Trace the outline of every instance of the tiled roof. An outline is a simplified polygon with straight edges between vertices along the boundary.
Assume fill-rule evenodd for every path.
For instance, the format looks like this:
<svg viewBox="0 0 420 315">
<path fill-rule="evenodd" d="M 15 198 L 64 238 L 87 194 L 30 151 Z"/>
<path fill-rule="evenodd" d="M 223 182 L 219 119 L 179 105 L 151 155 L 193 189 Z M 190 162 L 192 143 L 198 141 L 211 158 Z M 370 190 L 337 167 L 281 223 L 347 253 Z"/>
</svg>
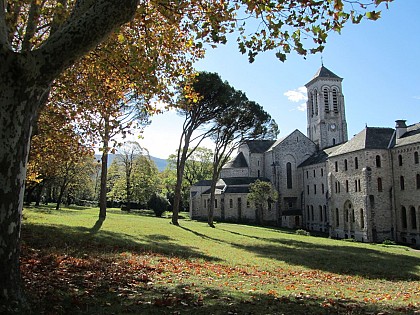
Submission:
<svg viewBox="0 0 420 315">
<path fill-rule="evenodd" d="M 417 123 L 407 127 L 407 131 L 401 138 L 397 139 L 394 147 L 398 147 L 414 143 L 419 143 L 420 141 L 420 123 Z"/>
<path fill-rule="evenodd" d="M 246 141 L 246 143 L 251 153 L 263 153 L 267 151 L 271 146 L 271 145 L 275 143 L 275 140 L 248 140 L 250 141 Z"/>
<path fill-rule="evenodd" d="M 201 180 L 197 182 L 192 186 L 210 186 L 212 181 L 210 180 Z"/>
<path fill-rule="evenodd" d="M 306 87 L 312 83 L 312 82 L 318 78 L 326 78 L 333 79 L 337 80 L 342 81 L 342 78 L 338 76 L 328 69 L 322 65 L 318 70 L 310 81 L 305 85 Z"/>
<path fill-rule="evenodd" d="M 345 144 L 340 144 L 333 147 L 325 148 L 316 152 L 310 157 L 299 165 L 298 167 L 302 167 L 326 162 L 328 158 L 331 154 L 337 150 L 338 150 Z"/>
<path fill-rule="evenodd" d="M 237 187 L 229 187 L 229 186 L 225 189 L 224 193 L 249 193 L 249 186 Z"/>
<path fill-rule="evenodd" d="M 391 139 L 394 132 L 393 128 L 366 127 L 349 141 L 344 144 L 339 148 L 329 155 L 334 156 L 352 152 L 361 150 L 366 149 L 387 149 Z"/>
<path fill-rule="evenodd" d="M 227 186 L 234 185 L 248 185 L 253 183 L 257 180 L 266 181 L 266 182 L 270 181 L 266 178 L 250 177 L 234 177 L 230 178 L 222 178 L 222 179 L 225 183 Z"/>
<path fill-rule="evenodd" d="M 319 77 L 320 78 L 331 78 L 342 79 L 324 66 L 322 65 L 318 70 L 312 79 L 312 80 Z"/>
<path fill-rule="evenodd" d="M 248 167 L 248 164 L 242 152 L 240 152 L 235 158 L 227 163 L 223 168 L 244 168 Z"/>
</svg>

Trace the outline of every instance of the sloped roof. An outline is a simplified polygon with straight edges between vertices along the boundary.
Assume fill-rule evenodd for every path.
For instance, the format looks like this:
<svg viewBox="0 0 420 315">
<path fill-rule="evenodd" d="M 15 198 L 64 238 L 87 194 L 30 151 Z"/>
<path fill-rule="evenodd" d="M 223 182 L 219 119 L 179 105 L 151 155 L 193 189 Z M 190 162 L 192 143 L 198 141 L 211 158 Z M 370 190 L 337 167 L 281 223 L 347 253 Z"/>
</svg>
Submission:
<svg viewBox="0 0 420 315">
<path fill-rule="evenodd" d="M 267 151 L 275 142 L 275 140 L 247 140 L 246 143 L 251 153 L 263 153 Z"/>
<path fill-rule="evenodd" d="M 344 144 L 340 144 L 332 147 L 326 148 L 325 148 L 316 152 L 310 157 L 300 164 L 298 167 L 302 167 L 326 162 L 328 158 L 332 153 L 341 148 Z"/>
<path fill-rule="evenodd" d="M 394 132 L 394 128 L 366 127 L 349 141 L 344 144 L 339 148 L 333 152 L 330 156 L 334 156 L 352 152 L 367 149 L 387 149 L 391 139 Z"/>
<path fill-rule="evenodd" d="M 266 178 L 256 177 L 233 177 L 229 178 L 222 178 L 222 179 L 225 183 L 227 186 L 236 185 L 248 185 L 253 183 L 257 180 L 266 181 L 266 182 L 270 181 Z"/>
<path fill-rule="evenodd" d="M 318 69 L 318 70 L 313 77 L 305 86 L 309 85 L 313 81 L 318 78 L 324 78 L 335 79 L 341 81 L 342 81 L 342 78 L 338 76 L 328 69 L 323 65 Z"/>
<path fill-rule="evenodd" d="M 399 147 L 410 144 L 420 142 L 420 123 L 416 123 L 407 127 L 407 131 L 403 136 L 396 140 L 394 147 Z"/>
<path fill-rule="evenodd" d="M 279 139 L 274 142 L 271 146 L 268 151 L 270 151 L 274 149 L 276 147 L 281 144 L 287 139 L 291 137 L 293 137 L 297 135 L 297 134 L 301 137 L 303 137 L 311 141 L 308 137 L 299 130 L 297 129 L 295 129 L 295 130 L 286 136 Z"/>
<path fill-rule="evenodd" d="M 223 168 L 247 168 L 248 166 L 248 164 L 242 152 L 240 152 L 235 158 L 227 163 L 226 164 Z"/>
<path fill-rule="evenodd" d="M 324 66 L 322 65 L 315 74 L 313 78 L 311 79 L 320 78 L 331 78 L 342 79 L 342 78 L 338 76 Z"/>
<path fill-rule="evenodd" d="M 210 186 L 212 181 L 210 180 L 201 180 L 193 184 L 193 186 Z"/>
<path fill-rule="evenodd" d="M 225 190 L 224 193 L 249 193 L 249 186 L 237 187 L 232 187 L 228 186 Z"/>
</svg>

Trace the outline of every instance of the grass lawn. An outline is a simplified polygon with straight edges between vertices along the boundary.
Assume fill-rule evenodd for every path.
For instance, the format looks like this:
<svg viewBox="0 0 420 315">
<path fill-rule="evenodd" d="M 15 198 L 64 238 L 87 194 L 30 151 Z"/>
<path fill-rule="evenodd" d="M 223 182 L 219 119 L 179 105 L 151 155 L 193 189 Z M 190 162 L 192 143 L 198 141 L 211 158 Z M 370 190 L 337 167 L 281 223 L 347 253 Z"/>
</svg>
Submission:
<svg viewBox="0 0 420 315">
<path fill-rule="evenodd" d="M 95 208 L 67 208 L 57 211 L 50 207 L 24 208 L 21 268 L 27 294 L 35 314 L 408 314 L 420 313 L 420 252 L 401 246 L 367 244 L 298 235 L 288 230 L 220 223 L 213 229 L 202 223 L 181 218 L 179 227 L 170 224 L 169 218 L 155 218 L 148 212 L 124 213 L 116 209 L 109 209 L 106 221 L 97 221 L 99 210 Z"/>
</svg>

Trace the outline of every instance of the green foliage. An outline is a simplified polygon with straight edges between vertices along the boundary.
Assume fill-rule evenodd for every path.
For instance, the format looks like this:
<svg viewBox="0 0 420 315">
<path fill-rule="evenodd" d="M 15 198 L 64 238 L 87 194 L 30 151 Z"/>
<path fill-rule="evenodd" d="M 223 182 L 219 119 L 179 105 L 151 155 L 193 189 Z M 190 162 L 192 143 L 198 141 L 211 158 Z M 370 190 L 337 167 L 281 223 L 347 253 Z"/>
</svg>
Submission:
<svg viewBox="0 0 420 315">
<path fill-rule="evenodd" d="M 310 232 L 302 229 L 299 229 L 295 231 L 295 234 L 300 235 L 306 236 L 310 236 Z"/>
<path fill-rule="evenodd" d="M 148 202 L 148 208 L 154 211 L 156 217 L 161 217 L 163 213 L 169 209 L 170 203 L 168 199 L 166 197 L 156 193 L 154 193 L 151 197 Z"/>
<path fill-rule="evenodd" d="M 144 205 L 146 205 L 151 195 L 159 190 L 159 172 L 154 162 L 148 157 L 148 156 L 138 155 L 133 161 L 132 171 L 130 175 L 130 187 L 131 201 Z M 122 159 L 116 158 L 111 165 L 108 172 L 108 183 L 109 189 L 108 198 L 109 200 L 126 201 L 127 192 L 126 179 L 126 172 L 121 160 Z"/>
<path fill-rule="evenodd" d="M 392 240 L 387 240 L 389 239 L 385 240 L 381 243 L 384 245 L 396 245 L 396 242 Z"/>
<path fill-rule="evenodd" d="M 248 200 L 253 202 L 264 209 L 268 207 L 268 202 L 276 202 L 278 198 L 278 194 L 277 192 L 270 182 L 263 181 L 257 180 L 252 184 L 250 186 L 250 191 L 248 195 Z"/>
</svg>

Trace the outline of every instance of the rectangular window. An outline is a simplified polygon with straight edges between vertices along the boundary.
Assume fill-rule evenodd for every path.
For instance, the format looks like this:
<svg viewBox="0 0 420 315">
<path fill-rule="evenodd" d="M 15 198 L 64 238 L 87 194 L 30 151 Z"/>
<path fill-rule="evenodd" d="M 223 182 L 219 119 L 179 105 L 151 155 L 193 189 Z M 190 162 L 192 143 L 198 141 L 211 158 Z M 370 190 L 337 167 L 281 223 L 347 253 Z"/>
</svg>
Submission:
<svg viewBox="0 0 420 315">
<path fill-rule="evenodd" d="M 314 183 L 314 194 L 316 194 L 317 193 L 316 186 Z"/>
<path fill-rule="evenodd" d="M 338 172 L 338 161 L 336 161 L 335 164 L 335 172 Z"/>
<path fill-rule="evenodd" d="M 233 199 L 229 199 L 229 207 L 232 208 L 233 208 Z"/>
<path fill-rule="evenodd" d="M 214 205 L 215 203 L 215 208 L 217 208 L 217 199 L 215 199 Z"/>
<path fill-rule="evenodd" d="M 313 176 L 315 179 L 316 175 L 316 170 L 314 168 L 313 172 Z"/>
<path fill-rule="evenodd" d="M 321 187 L 321 193 L 324 194 L 325 192 L 324 184 L 322 184 Z"/>
<path fill-rule="evenodd" d="M 378 192 L 382 192 L 383 190 L 382 183 L 382 179 L 379 177 L 377 180 Z"/>
<path fill-rule="evenodd" d="M 321 177 L 325 176 L 324 175 L 324 172 L 322 167 L 321 169 Z"/>
<path fill-rule="evenodd" d="M 349 183 L 347 179 L 345 183 L 346 183 L 346 191 L 348 194 L 349 190 Z"/>
<path fill-rule="evenodd" d="M 307 185 L 307 192 L 308 196 L 310 192 L 309 188 L 309 185 Z"/>
</svg>

